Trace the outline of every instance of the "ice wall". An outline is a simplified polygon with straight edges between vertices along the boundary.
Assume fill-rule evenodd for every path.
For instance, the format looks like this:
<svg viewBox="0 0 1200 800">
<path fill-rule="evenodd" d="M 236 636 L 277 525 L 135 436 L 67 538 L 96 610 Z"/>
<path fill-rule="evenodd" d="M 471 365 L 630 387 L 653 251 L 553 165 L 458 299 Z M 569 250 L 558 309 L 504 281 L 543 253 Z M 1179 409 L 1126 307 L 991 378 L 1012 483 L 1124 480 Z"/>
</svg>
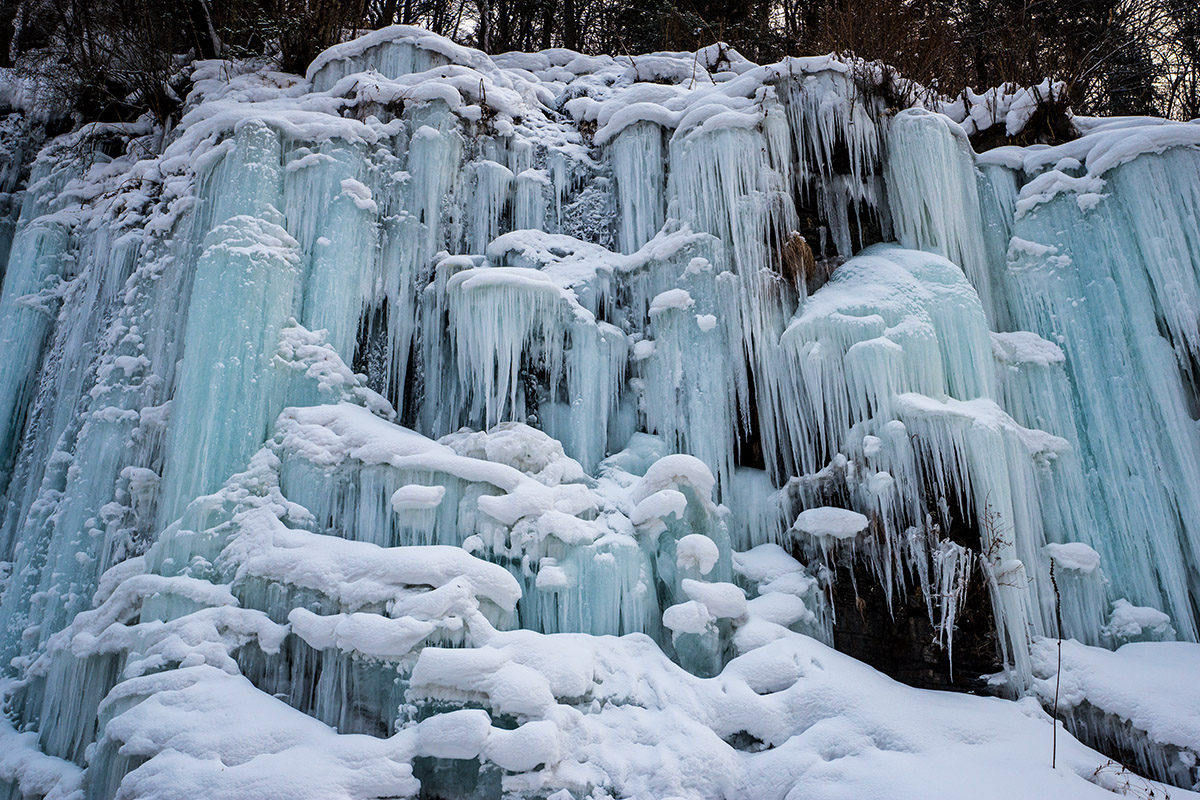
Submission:
<svg viewBox="0 0 1200 800">
<path fill-rule="evenodd" d="M 1004 253 L 987 241 L 994 235 L 973 225 L 957 231 L 912 231 L 909 244 L 947 251 L 987 251 L 994 316 L 1052 341 L 1061 353 L 1039 346 L 1013 366 L 1038 377 L 1033 385 L 1015 382 L 1014 413 L 1025 415 L 1023 421 L 1069 437 L 1084 474 L 1072 478 L 1071 503 L 1086 517 L 1075 523 L 1064 508 L 1056 537 L 1084 541 L 1100 552 L 1111 595 L 1168 611 L 1183 639 L 1195 640 L 1196 538 L 1194 527 L 1196 432 L 1191 330 L 1195 325 L 1190 286 L 1196 279 L 1197 251 L 1192 220 L 1197 172 L 1192 126 L 1135 126 L 1119 123 L 1100 124 L 1075 143 L 1023 153 L 1008 147 L 982 155 L 975 203 L 954 198 L 968 221 L 983 210 L 1012 209 L 1012 219 L 996 221 L 1010 233 Z M 927 218 L 944 199 L 929 191 L 919 196 L 899 190 L 893 206 Z M 943 117 L 909 118 L 906 128 L 920 122 L 930 132 L 953 127 Z M 939 162 L 956 174 L 965 167 L 957 146 Z M 1065 375 L 1047 383 L 1042 373 L 1061 370 Z"/>
<path fill-rule="evenodd" d="M 832 56 L 753 65 L 722 44 L 691 53 L 608 58 L 556 51 L 488 57 L 422 31 L 392 27 L 322 53 L 303 78 L 204 61 L 196 66 L 182 122 L 165 139 L 146 124 L 88 127 L 52 142 L 33 161 L 9 242 L 0 220 L 0 785 L 11 797 L 252 797 L 263 782 L 296 797 L 781 797 L 883 791 L 870 775 L 892 774 L 887 796 L 947 796 L 994 784 L 998 796 L 1064 796 L 1030 742 L 1049 723 L 1034 701 L 945 700 L 897 685 L 828 648 L 835 640 L 838 575 L 870 576 L 889 608 L 917 597 L 951 666 L 957 621 L 973 583 L 983 586 L 1008 695 L 1044 695 L 1045 636 L 1113 648 L 1127 642 L 1196 638 L 1200 586 L 1197 306 L 1200 297 L 1200 127 L 1142 120 L 1079 121 L 1083 136 L 1057 148 L 1001 149 L 977 156 L 962 128 L 935 111 L 890 109 L 882 74 Z M 1074 795 L 1100 793 L 1102 756 L 1066 737 L 1062 749 Z M 822 766 L 900 758 L 941 790 L 893 771 Z M 1139 766 L 1176 783 L 1193 774 L 1173 763 L 1160 768 L 1153 742 Z M 987 781 L 991 762 L 1031 765 Z"/>
</svg>

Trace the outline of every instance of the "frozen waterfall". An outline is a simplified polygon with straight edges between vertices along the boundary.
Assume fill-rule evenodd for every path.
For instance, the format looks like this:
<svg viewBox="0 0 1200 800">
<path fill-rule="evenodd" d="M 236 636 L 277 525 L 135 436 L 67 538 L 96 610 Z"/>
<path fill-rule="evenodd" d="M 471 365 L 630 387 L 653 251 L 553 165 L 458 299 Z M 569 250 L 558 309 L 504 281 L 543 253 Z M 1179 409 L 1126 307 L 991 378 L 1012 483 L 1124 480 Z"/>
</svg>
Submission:
<svg viewBox="0 0 1200 800">
<path fill-rule="evenodd" d="M 896 109 L 871 66 L 823 56 L 755 66 L 727 47 L 611 59 L 558 50 L 490 57 L 415 28 L 391 27 L 325 51 L 302 78 L 223 62 L 197 62 L 182 122 L 166 137 L 146 124 L 96 124 L 4 158 L 0 231 L 0 797 L 76 800 L 207 798 L 582 798 L 1109 797 L 1132 780 L 1188 798 L 1200 772 L 1200 124 L 1076 118 L 1080 137 L 1064 144 L 974 152 L 951 107 Z M 906 687 L 842 652 L 855 614 L 866 627 L 875 602 L 882 619 L 907 615 L 937 662 L 938 686 L 990 690 L 997 698 Z M 1067 726 L 1050 769 L 1051 702 Z"/>
</svg>

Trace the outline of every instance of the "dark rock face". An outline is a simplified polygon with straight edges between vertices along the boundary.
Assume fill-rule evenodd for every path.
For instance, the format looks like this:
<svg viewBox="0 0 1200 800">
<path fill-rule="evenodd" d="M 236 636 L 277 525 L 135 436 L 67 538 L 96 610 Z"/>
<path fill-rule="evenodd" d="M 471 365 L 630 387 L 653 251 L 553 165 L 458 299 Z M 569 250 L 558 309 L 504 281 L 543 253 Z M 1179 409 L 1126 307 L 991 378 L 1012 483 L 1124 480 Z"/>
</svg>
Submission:
<svg viewBox="0 0 1200 800">
<path fill-rule="evenodd" d="M 861 564 L 855 564 L 853 576 L 846 567 L 839 567 L 831 598 L 835 614 L 834 647 L 872 666 L 900 682 L 920 688 L 986 693 L 986 681 L 980 677 L 1000 671 L 996 629 L 989 597 L 977 569 L 973 576 L 964 606 L 958 617 L 951 652 L 947 653 L 936 641 L 937 632 L 930 621 L 920 586 L 909 585 L 906 597 L 894 596 L 890 612 L 884 590 Z"/>
<path fill-rule="evenodd" d="M 905 574 L 903 591 L 894 586 L 890 606 L 884 582 L 861 555 L 846 550 L 820 568 L 833 570 L 827 585 L 833 616 L 833 647 L 912 687 L 992 694 L 984 677 L 1003 670 L 994 614 L 986 583 L 979 566 L 986 526 L 997 524 L 994 519 L 979 520 L 956 500 L 962 493 L 938 491 L 936 486 L 928 486 L 929 501 L 927 518 L 941 521 L 935 524 L 935 535 L 965 548 L 974 556 L 967 591 L 956 617 L 952 645 L 949 652 L 938 643 L 938 631 L 932 622 L 920 584 Z M 824 506 L 851 508 L 850 493 L 840 472 L 832 480 L 792 487 L 794 509 Z M 792 556 L 816 569 L 821 556 L 803 552 L 795 540 L 789 545 Z M 1003 530 L 991 530 L 990 541 L 1005 535 Z M 882 530 L 873 528 L 869 536 L 882 537 Z M 896 564 L 896 571 L 913 569 Z"/>
</svg>

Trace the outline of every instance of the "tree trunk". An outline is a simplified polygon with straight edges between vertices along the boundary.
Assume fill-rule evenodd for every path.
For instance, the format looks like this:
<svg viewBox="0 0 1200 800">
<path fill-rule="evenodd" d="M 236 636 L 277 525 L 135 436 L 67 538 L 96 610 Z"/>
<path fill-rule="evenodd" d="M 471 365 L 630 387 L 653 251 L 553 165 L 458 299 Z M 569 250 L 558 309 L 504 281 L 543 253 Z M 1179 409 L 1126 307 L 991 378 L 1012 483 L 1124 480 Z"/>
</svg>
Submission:
<svg viewBox="0 0 1200 800">
<path fill-rule="evenodd" d="M 568 49 L 575 50 L 579 50 L 578 21 L 575 0 L 563 0 L 564 46 Z"/>
</svg>

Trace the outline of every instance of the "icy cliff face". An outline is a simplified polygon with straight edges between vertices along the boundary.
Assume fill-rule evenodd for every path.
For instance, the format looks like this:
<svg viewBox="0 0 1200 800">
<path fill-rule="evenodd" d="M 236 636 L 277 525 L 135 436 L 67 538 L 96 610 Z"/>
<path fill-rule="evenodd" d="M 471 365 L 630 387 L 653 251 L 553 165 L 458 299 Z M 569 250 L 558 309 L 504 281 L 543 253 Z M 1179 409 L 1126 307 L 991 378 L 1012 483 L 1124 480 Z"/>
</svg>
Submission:
<svg viewBox="0 0 1200 800">
<path fill-rule="evenodd" d="M 972 152 L 963 128 L 940 112 L 889 108 L 871 70 L 824 57 L 756 67 L 726 48 L 616 59 L 556 51 L 488 57 L 412 28 L 390 28 L 325 52 L 303 78 L 201 62 L 182 123 L 168 134 L 137 125 L 88 127 L 44 147 L 22 185 L 17 157 L 0 174 L 0 259 L 7 254 L 0 308 L 0 558 L 5 562 L 0 629 L 7 721 L 0 722 L 0 784 L 14 797 L 685 798 L 1102 796 L 1131 787 L 1124 769 L 1062 732 L 1056 773 L 1050 769 L 1051 637 L 1066 637 L 1062 709 L 1075 729 L 1181 787 L 1195 784 L 1200 727 L 1122 686 L 1121 664 L 1142 664 L 1151 689 L 1199 664 L 1200 450 L 1196 372 L 1200 365 L 1200 125 L 1145 120 L 1079 121 L 1084 136 L 1064 146 Z M 892 606 L 916 597 L 950 670 L 957 622 L 973 586 L 994 620 L 998 687 L 1018 702 L 910 690 L 835 651 L 838 597 L 859 598 L 847 575 L 872 581 Z M 1009 127 L 1025 107 L 1010 97 Z"/>
</svg>

